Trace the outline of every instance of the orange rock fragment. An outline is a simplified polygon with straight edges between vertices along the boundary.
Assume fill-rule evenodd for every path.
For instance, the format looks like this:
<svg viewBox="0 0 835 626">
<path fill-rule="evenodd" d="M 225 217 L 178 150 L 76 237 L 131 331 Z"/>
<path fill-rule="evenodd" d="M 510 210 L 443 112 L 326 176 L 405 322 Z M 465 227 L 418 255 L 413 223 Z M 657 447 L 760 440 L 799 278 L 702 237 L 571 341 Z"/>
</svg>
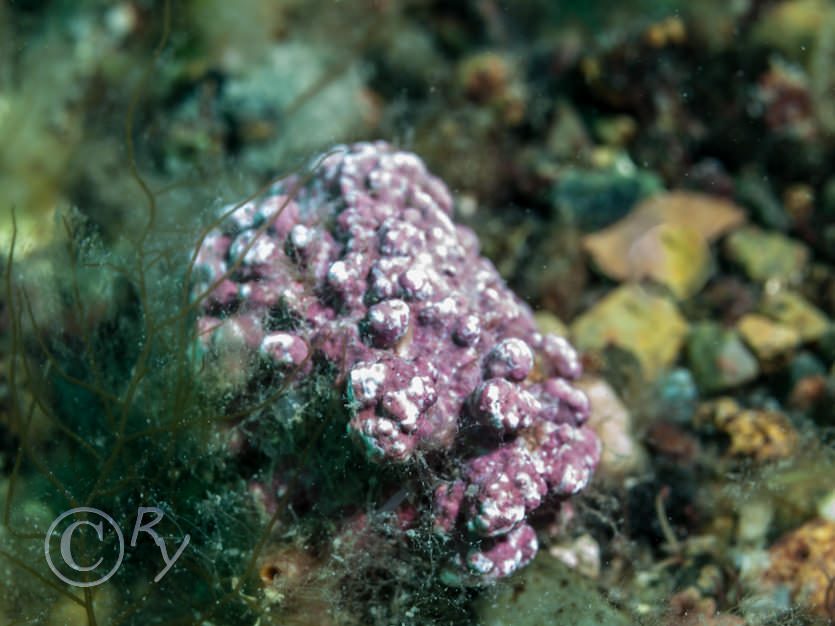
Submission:
<svg viewBox="0 0 835 626">
<path fill-rule="evenodd" d="M 763 576 L 765 584 L 788 587 L 791 593 L 793 601 L 806 606 L 820 615 L 830 617 L 835 611 L 835 543 L 835 522 L 822 519 L 815 519 L 786 534 L 775 542 L 769 550 L 770 564 Z"/>
</svg>

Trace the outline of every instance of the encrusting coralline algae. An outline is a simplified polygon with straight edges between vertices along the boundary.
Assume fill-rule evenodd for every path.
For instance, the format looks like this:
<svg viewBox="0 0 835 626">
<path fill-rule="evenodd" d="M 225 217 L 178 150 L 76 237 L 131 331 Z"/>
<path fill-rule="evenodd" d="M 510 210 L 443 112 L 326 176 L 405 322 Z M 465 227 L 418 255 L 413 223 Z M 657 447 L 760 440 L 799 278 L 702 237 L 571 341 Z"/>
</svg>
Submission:
<svg viewBox="0 0 835 626">
<path fill-rule="evenodd" d="M 453 199 L 443 182 L 430 174 L 418 156 L 378 142 L 339 147 L 327 154 L 310 179 L 280 182 L 262 202 L 245 203 L 203 241 L 196 264 L 200 278 L 194 293 L 213 290 L 201 303 L 197 322 L 203 354 L 218 361 L 230 350 L 259 355 L 260 362 L 293 376 L 294 386 L 324 362 L 342 371 L 348 433 L 370 461 L 389 465 L 427 464 L 437 480 L 409 486 L 433 500 L 432 509 L 421 512 L 454 549 L 449 580 L 503 578 L 530 561 L 537 551 L 537 537 L 527 518 L 546 498 L 563 499 L 585 488 L 600 458 L 600 440 L 585 424 L 589 411 L 587 397 L 570 383 L 582 373 L 577 353 L 563 337 L 539 334 L 530 309 L 508 289 L 491 263 L 480 256 L 474 232 L 451 221 Z"/>
</svg>

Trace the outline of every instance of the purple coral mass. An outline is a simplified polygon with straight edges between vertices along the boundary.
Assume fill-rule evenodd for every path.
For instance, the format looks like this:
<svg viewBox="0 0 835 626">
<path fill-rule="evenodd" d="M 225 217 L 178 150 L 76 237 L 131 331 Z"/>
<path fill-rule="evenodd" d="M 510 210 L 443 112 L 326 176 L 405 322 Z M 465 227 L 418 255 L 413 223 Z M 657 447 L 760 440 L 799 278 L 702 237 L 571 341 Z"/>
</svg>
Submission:
<svg viewBox="0 0 835 626">
<path fill-rule="evenodd" d="M 534 358 L 532 350 L 523 340 L 516 338 L 509 338 L 501 341 L 494 346 L 487 355 L 485 361 L 485 378 L 499 377 L 518 382 L 525 379 L 532 369 Z"/>
<path fill-rule="evenodd" d="M 472 407 L 475 414 L 484 425 L 500 433 L 517 431 L 530 426 L 536 416 L 541 410 L 541 405 L 538 399 L 526 389 L 520 389 L 512 383 L 502 378 L 491 378 L 478 386 L 471 397 L 473 398 Z"/>
<path fill-rule="evenodd" d="M 411 312 L 406 302 L 398 299 L 391 299 L 371 306 L 368 311 L 368 323 L 371 336 L 375 345 L 382 348 L 391 348 L 404 336 L 409 328 Z"/>
<path fill-rule="evenodd" d="M 458 547 L 460 571 L 485 579 L 505 577 L 532 559 L 537 549 L 536 533 L 526 520 L 547 497 L 564 498 L 586 486 L 600 457 L 600 445 L 594 433 L 583 425 L 588 416 L 588 399 L 569 382 L 581 374 L 580 359 L 565 338 L 539 334 L 530 309 L 508 289 L 491 263 L 479 256 L 477 239 L 471 230 L 452 222 L 453 199 L 443 182 L 431 175 L 418 157 L 380 142 L 358 144 L 334 150 L 292 198 L 285 196 L 294 181 L 281 185 L 261 203 L 248 203 L 236 211 L 223 229 L 209 235 L 198 253 L 196 294 L 236 267 L 201 304 L 198 327 L 214 337 L 201 340 L 205 350 L 223 352 L 225 342 L 237 342 L 260 354 L 262 361 L 283 371 L 308 364 L 297 376 L 311 375 L 310 356 L 344 370 L 349 433 L 371 461 L 403 465 L 421 457 L 435 473 L 450 479 L 433 486 L 432 525 Z"/>
<path fill-rule="evenodd" d="M 291 366 L 300 366 L 307 357 L 309 352 L 307 344 L 298 336 L 290 333 L 281 332 L 267 334 L 262 341 L 260 346 L 262 353 L 269 357 L 277 364 Z"/>
</svg>

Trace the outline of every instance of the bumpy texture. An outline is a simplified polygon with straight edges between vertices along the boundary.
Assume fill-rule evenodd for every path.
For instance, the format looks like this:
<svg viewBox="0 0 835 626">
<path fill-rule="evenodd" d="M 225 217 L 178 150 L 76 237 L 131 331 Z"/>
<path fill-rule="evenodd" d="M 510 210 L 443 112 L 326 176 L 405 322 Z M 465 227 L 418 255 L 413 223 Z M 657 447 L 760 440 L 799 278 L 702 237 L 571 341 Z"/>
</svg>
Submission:
<svg viewBox="0 0 835 626">
<path fill-rule="evenodd" d="M 194 292 L 213 291 L 201 304 L 198 325 L 205 354 L 222 355 L 230 349 L 257 355 L 271 367 L 293 373 L 297 379 L 311 373 L 314 361 L 330 363 L 346 374 L 344 384 L 350 434 L 372 461 L 388 464 L 412 464 L 419 456 L 442 480 L 431 486 L 433 528 L 459 548 L 459 572 L 483 579 L 504 577 L 532 559 L 537 549 L 537 535 L 525 520 L 547 498 L 558 500 L 581 490 L 588 483 L 601 453 L 597 437 L 585 424 L 589 410 L 587 398 L 568 382 L 582 373 L 577 354 L 564 338 L 538 333 L 530 309 L 507 288 L 491 263 L 480 256 L 474 232 L 451 221 L 453 202 L 447 187 L 428 172 L 420 158 L 380 142 L 338 148 L 324 159 L 312 177 L 290 198 L 291 183 L 280 184 L 264 201 L 239 207 L 224 226 L 207 237 L 196 258 L 201 280 Z"/>
</svg>

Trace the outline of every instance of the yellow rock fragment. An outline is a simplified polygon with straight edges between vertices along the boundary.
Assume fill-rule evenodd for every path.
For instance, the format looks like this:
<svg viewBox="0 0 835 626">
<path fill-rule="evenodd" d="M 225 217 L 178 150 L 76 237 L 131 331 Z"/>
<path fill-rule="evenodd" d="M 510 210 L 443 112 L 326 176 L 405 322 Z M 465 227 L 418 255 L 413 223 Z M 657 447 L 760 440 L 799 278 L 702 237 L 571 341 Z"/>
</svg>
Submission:
<svg viewBox="0 0 835 626">
<path fill-rule="evenodd" d="M 763 304 L 762 311 L 765 315 L 779 322 L 796 330 L 803 342 L 816 341 L 821 338 L 831 325 L 830 321 L 827 316 L 797 293 L 789 290 L 781 290 L 775 294 L 767 296 Z"/>
<path fill-rule="evenodd" d="M 736 401 L 728 397 L 723 397 L 710 402 L 703 403 L 700 407 L 697 416 L 697 425 L 703 425 L 712 422 L 715 427 L 729 436 L 730 442 L 728 453 L 734 456 L 748 456 L 760 461 L 770 459 L 790 457 L 796 449 L 798 438 L 794 428 L 786 416 L 779 412 L 759 409 L 742 409 Z"/>
<path fill-rule="evenodd" d="M 573 322 L 571 332 L 574 343 L 580 350 L 601 350 L 610 344 L 633 353 L 640 363 L 646 379 L 651 380 L 675 361 L 688 330 L 687 324 L 672 300 L 637 285 L 625 285 L 614 290 Z"/>
<path fill-rule="evenodd" d="M 801 343 L 801 335 L 792 328 L 774 321 L 762 315 L 755 313 L 748 313 L 741 318 L 737 325 L 737 329 L 745 342 L 754 352 L 761 362 L 769 362 L 788 354 Z"/>
<path fill-rule="evenodd" d="M 711 263 L 710 251 L 704 238 L 694 229 L 674 224 L 662 224 L 651 229 L 634 243 L 626 260 L 632 279 L 648 277 L 668 287 L 680 301 L 698 292 L 708 280 Z"/>
</svg>

